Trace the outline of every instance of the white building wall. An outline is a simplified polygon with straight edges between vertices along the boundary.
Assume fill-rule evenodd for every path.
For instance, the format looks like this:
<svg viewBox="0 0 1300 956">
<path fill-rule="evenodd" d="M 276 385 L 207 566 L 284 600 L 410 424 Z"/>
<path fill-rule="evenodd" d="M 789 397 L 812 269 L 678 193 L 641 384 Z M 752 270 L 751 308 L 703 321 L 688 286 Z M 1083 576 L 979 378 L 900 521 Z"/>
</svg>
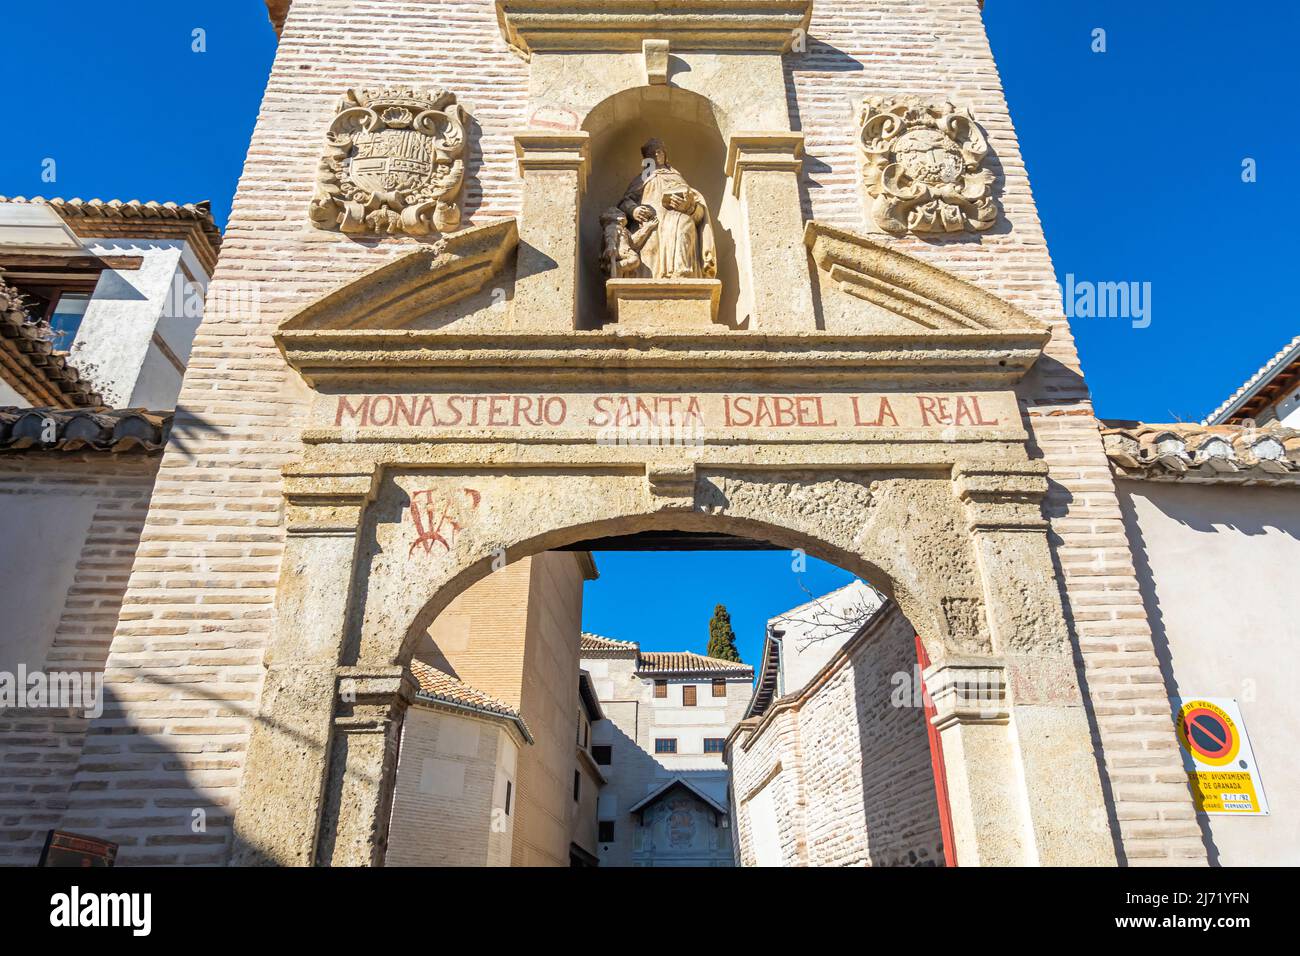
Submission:
<svg viewBox="0 0 1300 956">
<path fill-rule="evenodd" d="M 1300 489 L 1121 481 L 1116 483 L 1169 696 L 1234 698 L 1238 701 L 1271 809 L 1270 816 L 1233 817 L 1199 815 L 1198 823 L 1211 847 L 1211 860 L 1226 865 L 1300 865 L 1300 753 L 1293 742 L 1300 723 L 1300 699 L 1294 687 L 1300 656 L 1300 589 L 1296 585 L 1296 570 L 1300 565 Z"/>
<path fill-rule="evenodd" d="M 751 836 L 755 865 L 762 867 L 779 867 L 784 865 L 776 809 L 773 796 L 773 791 L 769 783 L 754 795 L 747 803 Z"/>
<path fill-rule="evenodd" d="M 0 379 L 0 407 L 29 407 L 30 403 L 19 394 L 7 383 Z"/>
<path fill-rule="evenodd" d="M 782 696 L 800 691 L 857 631 L 857 626 L 850 622 L 860 619 L 859 624 L 882 604 L 883 598 L 871 587 L 859 580 L 773 618 L 768 621 L 769 629 L 781 630 L 780 676 L 777 695 Z"/>
<path fill-rule="evenodd" d="M 115 407 L 142 407 L 158 410 L 174 409 L 183 375 L 153 341 L 156 332 L 183 364 L 187 361 L 203 309 L 197 306 L 208 279 L 183 240 L 95 239 L 86 241 L 89 252 L 102 256 L 137 256 L 144 259 L 139 269 L 106 270 L 100 277 L 70 351 L 70 360 L 102 393 L 106 404 Z M 191 295 L 190 275 L 200 295 Z"/>
</svg>

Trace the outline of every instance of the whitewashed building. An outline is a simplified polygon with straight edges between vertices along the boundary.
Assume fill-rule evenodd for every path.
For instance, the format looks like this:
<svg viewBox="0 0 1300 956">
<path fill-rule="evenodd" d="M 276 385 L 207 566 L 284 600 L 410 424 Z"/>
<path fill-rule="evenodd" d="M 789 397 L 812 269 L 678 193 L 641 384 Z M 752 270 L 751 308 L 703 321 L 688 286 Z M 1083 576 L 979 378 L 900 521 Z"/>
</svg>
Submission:
<svg viewBox="0 0 1300 956">
<path fill-rule="evenodd" d="M 730 731 L 743 716 L 751 694 L 753 671 L 749 666 L 686 652 L 642 652 L 637 644 L 584 633 L 581 642 L 582 668 L 589 674 L 605 718 L 592 726 L 592 752 L 606 780 L 598 801 L 598 856 L 602 866 L 731 866 L 734 860 L 728 801 L 728 772 L 723 760 L 723 745 Z"/>
</svg>

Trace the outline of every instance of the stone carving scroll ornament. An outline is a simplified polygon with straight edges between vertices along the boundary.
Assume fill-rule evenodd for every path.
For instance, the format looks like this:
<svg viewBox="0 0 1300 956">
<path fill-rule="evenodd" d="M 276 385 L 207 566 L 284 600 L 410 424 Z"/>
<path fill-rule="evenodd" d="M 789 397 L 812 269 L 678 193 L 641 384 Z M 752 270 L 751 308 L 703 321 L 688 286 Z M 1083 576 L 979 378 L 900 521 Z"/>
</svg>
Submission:
<svg viewBox="0 0 1300 956">
<path fill-rule="evenodd" d="M 326 136 L 327 148 L 320 165 L 316 192 L 310 207 L 310 218 L 317 227 L 355 233 L 425 235 L 453 231 L 460 225 L 459 199 L 463 184 L 466 116 L 453 94 L 442 89 L 430 92 L 405 89 L 366 90 L 354 89 L 344 94 Z"/>
<path fill-rule="evenodd" d="M 984 167 L 989 145 L 969 110 L 946 102 L 931 104 L 910 97 L 898 99 L 872 97 L 864 101 L 860 116 L 860 141 L 864 162 L 864 176 L 874 221 L 887 232 L 929 234 L 988 230 L 995 225 L 1000 210 L 991 193 L 995 175 Z"/>
</svg>

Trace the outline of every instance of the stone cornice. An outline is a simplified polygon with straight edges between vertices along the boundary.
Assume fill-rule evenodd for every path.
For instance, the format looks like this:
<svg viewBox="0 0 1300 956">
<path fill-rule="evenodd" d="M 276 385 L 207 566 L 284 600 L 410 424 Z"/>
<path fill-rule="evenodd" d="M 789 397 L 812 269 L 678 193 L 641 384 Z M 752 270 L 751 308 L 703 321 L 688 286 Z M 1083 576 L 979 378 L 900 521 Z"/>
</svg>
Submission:
<svg viewBox="0 0 1300 956">
<path fill-rule="evenodd" d="M 1010 387 L 1024 375 L 1040 355 L 1041 340 L 1035 335 L 1001 331 L 955 330 L 919 335 L 765 333 L 730 330 L 718 325 L 717 330 L 683 333 L 579 331 L 557 333 L 501 332 L 460 333 L 440 330 L 281 330 L 275 337 L 290 364 L 312 384 L 373 382 L 378 371 L 388 383 L 407 385 L 434 378 L 446 384 L 479 380 L 497 391 L 509 382 L 543 379 L 552 386 L 567 383 L 591 384 L 611 375 L 628 384 L 634 379 L 673 380 L 701 384 L 714 377 L 722 385 L 744 374 L 759 375 L 769 384 L 854 386 L 863 384 L 995 386 Z"/>
<path fill-rule="evenodd" d="M 954 491 L 965 507 L 968 523 L 972 531 L 1003 531 L 1042 530 L 1048 527 L 1040 506 L 1048 490 L 1048 466 L 1040 461 L 985 464 L 962 464 L 953 471 Z"/>
<path fill-rule="evenodd" d="M 946 662 L 932 666 L 924 674 L 925 684 L 936 709 L 931 723 L 940 731 L 953 724 L 1005 724 L 1009 722 L 1011 706 L 1008 694 L 1006 670 L 1001 661 L 989 658 Z"/>
<path fill-rule="evenodd" d="M 540 52 L 580 51 L 595 52 L 640 52 L 646 39 L 668 40 L 673 51 L 698 50 L 783 53 L 790 48 L 797 30 L 806 30 L 812 13 L 812 0 L 496 0 L 497 16 L 505 41 L 524 55 Z"/>
<path fill-rule="evenodd" d="M 285 526 L 288 534 L 324 537 L 354 535 L 359 527 L 365 506 L 375 495 L 378 469 L 362 467 L 352 471 L 324 472 L 299 467 L 284 469 Z"/>
<path fill-rule="evenodd" d="M 728 139 L 725 173 L 731 179 L 733 196 L 740 197 L 743 175 L 749 171 L 773 171 L 786 172 L 796 176 L 801 172 L 804 147 L 804 134 L 800 132 L 746 132 L 735 133 Z"/>
</svg>

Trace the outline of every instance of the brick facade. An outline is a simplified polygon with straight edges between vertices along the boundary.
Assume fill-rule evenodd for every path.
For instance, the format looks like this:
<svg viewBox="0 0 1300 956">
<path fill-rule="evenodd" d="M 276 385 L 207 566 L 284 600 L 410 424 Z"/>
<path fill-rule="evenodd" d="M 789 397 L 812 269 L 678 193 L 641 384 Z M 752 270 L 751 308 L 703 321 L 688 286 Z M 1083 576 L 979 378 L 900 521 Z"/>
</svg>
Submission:
<svg viewBox="0 0 1300 956">
<path fill-rule="evenodd" d="M 527 64 L 503 45 L 493 5 L 479 0 L 296 0 L 290 11 L 242 176 L 212 291 L 254 290 L 259 310 L 209 309 L 200 328 L 106 670 L 119 704 L 95 726 L 76 773 L 65 824 L 122 841 L 122 863 L 222 862 L 229 850 L 231 812 L 258 697 L 283 543 L 281 467 L 297 459 L 308 388 L 286 365 L 270 337 L 277 324 L 305 303 L 410 249 L 409 240 L 360 241 L 310 228 L 306 216 L 325 129 L 340 94 L 349 86 L 440 85 L 452 90 L 475 120 L 464 208 L 467 226 L 521 212 L 512 134 L 526 125 Z M 787 56 L 788 106 L 807 142 L 804 214 L 867 233 L 855 157 L 853 103 L 868 93 L 923 93 L 966 103 L 988 132 L 1005 218 L 994 231 L 972 239 L 893 240 L 899 247 L 1000 296 L 1053 326 L 1046 357 L 1019 389 L 1026 420 L 1054 481 L 1049 506 L 1070 617 L 1095 713 L 1096 733 L 1127 861 L 1203 862 L 1205 850 L 1183 825 L 1191 811 L 1116 501 L 1011 122 L 975 0 L 818 0 L 808 54 Z M 189 824 L 195 809 L 207 812 L 207 831 L 195 834 Z M 1152 819 L 1178 823 L 1170 829 L 1149 826 Z"/>
<path fill-rule="evenodd" d="M 865 633 L 836 654 L 807 687 L 778 699 L 764 717 L 748 720 L 737 731 L 729 749 L 737 844 L 742 865 L 757 865 L 753 799 L 764 789 L 771 795 L 781 856 L 785 865 L 831 866 L 840 865 L 943 865 L 943 851 L 924 711 L 910 693 L 915 664 L 914 629 L 892 605 Z M 907 700 L 899 700 L 898 674 L 907 679 Z"/>
</svg>

